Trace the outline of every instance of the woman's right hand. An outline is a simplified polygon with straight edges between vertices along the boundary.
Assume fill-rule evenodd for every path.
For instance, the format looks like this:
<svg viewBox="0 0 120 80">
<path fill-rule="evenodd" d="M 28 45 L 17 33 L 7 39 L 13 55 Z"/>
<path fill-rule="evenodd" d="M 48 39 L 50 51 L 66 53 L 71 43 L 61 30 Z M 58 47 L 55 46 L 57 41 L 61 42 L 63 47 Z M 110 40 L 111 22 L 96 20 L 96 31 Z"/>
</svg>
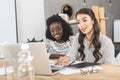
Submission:
<svg viewBox="0 0 120 80">
<path fill-rule="evenodd" d="M 63 56 L 65 57 L 60 57 L 58 61 L 57 60 L 56 65 L 61 66 L 63 66 L 64 64 L 64 66 L 69 64 L 69 63 L 71 60 L 72 59 L 68 56 Z"/>
</svg>

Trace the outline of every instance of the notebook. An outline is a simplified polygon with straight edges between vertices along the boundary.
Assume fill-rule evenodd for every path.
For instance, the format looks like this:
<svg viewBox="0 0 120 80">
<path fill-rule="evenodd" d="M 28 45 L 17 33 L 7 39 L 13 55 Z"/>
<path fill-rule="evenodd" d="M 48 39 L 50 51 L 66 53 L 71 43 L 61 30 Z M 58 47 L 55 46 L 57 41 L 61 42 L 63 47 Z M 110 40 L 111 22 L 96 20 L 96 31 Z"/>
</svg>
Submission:
<svg viewBox="0 0 120 80">
<path fill-rule="evenodd" d="M 52 68 L 49 63 L 49 56 L 48 56 L 46 47 L 44 42 L 39 42 L 35 43 L 26 43 L 29 44 L 29 49 L 31 52 L 33 56 L 33 60 L 32 63 L 34 67 L 35 71 L 35 74 L 46 75 L 53 75 L 57 73 L 58 73 L 59 69 L 55 68 Z M 15 44 L 5 44 L 0 46 L 0 47 L 2 50 L 3 54 L 12 54 L 11 57 L 13 57 L 17 59 L 17 55 L 20 50 L 20 45 L 23 43 L 19 43 Z"/>
<path fill-rule="evenodd" d="M 100 65 L 100 63 L 96 63 L 88 62 L 84 62 L 80 63 L 72 64 L 65 67 L 69 67 L 78 68 L 83 68 L 91 66 Z"/>
</svg>

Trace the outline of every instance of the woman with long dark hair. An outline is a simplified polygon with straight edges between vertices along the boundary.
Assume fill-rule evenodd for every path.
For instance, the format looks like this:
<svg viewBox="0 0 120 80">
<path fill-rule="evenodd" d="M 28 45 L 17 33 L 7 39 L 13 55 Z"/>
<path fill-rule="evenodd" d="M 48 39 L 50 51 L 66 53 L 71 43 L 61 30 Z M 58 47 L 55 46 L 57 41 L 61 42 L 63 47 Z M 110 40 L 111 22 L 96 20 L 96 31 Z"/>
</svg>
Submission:
<svg viewBox="0 0 120 80">
<path fill-rule="evenodd" d="M 71 46 L 73 41 L 73 34 L 72 29 L 68 23 L 61 17 L 57 14 L 57 15 L 50 16 L 46 21 L 47 28 L 46 31 L 46 37 L 47 39 L 46 44 L 49 55 L 50 53 L 50 58 L 59 58 L 59 56 L 63 56 L 67 54 L 70 49 Z"/>
<path fill-rule="evenodd" d="M 72 61 L 75 61 L 79 56 L 79 60 L 82 61 L 98 63 L 112 64 L 116 64 L 115 58 L 114 55 L 114 47 L 112 42 L 111 39 L 101 33 L 100 30 L 98 23 L 93 11 L 91 9 L 87 8 L 83 8 L 79 10 L 76 14 L 76 19 L 78 22 L 77 27 L 78 25 L 79 31 L 78 35 L 77 33 L 73 42 L 73 43 L 72 47 L 68 54 L 64 57 L 61 57 L 56 64 L 59 65 L 66 65 Z"/>
</svg>

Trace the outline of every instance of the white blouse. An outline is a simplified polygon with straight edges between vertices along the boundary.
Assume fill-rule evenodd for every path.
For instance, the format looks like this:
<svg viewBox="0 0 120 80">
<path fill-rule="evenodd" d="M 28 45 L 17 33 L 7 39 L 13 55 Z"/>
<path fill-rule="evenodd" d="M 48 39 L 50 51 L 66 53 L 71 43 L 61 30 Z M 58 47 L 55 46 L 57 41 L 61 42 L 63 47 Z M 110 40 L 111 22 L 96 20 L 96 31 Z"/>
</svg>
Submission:
<svg viewBox="0 0 120 80">
<path fill-rule="evenodd" d="M 99 63 L 112 64 L 116 64 L 116 62 L 114 52 L 114 46 L 111 40 L 111 39 L 104 35 L 100 33 L 100 37 L 99 37 L 101 44 L 101 48 L 99 52 L 102 54 L 102 58 L 98 61 Z M 79 60 L 80 60 L 80 56 L 78 55 L 81 55 L 77 53 L 80 53 L 78 51 L 78 47 L 79 49 L 80 45 L 78 41 L 79 33 L 77 34 L 76 35 L 74 39 L 73 44 L 69 52 L 66 56 L 70 56 L 71 58 L 71 60 L 76 60 L 79 56 Z M 84 43 L 85 49 L 84 48 L 85 57 L 85 61 L 90 62 L 94 62 L 95 59 L 92 53 L 93 53 L 94 49 L 94 47 L 90 48 L 88 46 L 86 39 L 84 39 Z"/>
<path fill-rule="evenodd" d="M 63 43 L 58 43 L 58 42 L 47 39 L 46 42 L 47 52 L 50 54 L 57 54 L 66 55 L 70 49 L 71 45 L 72 45 L 73 39 L 74 36 L 70 36 L 69 41 L 67 41 Z"/>
</svg>

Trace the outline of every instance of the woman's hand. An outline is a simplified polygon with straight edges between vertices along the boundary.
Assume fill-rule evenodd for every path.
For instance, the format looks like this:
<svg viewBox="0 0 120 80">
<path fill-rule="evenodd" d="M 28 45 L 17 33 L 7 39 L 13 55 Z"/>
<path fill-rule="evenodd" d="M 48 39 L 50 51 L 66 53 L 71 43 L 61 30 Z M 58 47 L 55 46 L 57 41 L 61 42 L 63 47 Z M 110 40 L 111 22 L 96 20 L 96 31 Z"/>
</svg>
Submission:
<svg viewBox="0 0 120 80">
<path fill-rule="evenodd" d="M 65 65 L 63 66 L 70 64 L 68 63 L 72 60 L 71 59 L 69 56 L 63 56 L 65 57 L 60 57 L 58 61 L 57 60 L 56 65 L 60 66 Z"/>
</svg>

